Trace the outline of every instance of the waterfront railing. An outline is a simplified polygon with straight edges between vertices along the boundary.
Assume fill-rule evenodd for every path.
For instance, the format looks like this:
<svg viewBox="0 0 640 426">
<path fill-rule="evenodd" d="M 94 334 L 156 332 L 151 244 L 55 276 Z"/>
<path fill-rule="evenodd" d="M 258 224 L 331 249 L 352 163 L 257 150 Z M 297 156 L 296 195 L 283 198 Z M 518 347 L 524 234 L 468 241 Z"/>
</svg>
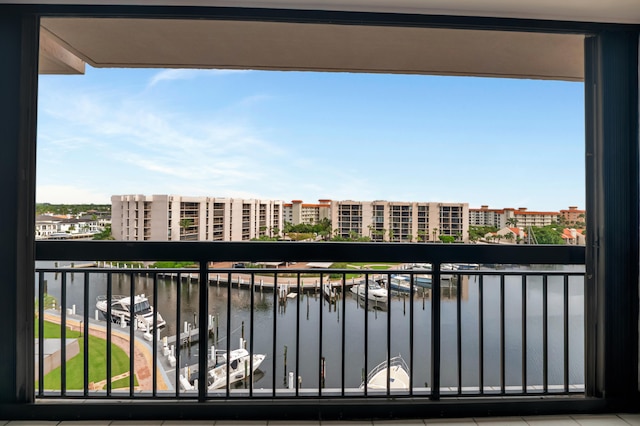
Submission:
<svg viewBox="0 0 640 426">
<path fill-rule="evenodd" d="M 361 243 L 198 243 L 48 242 L 36 242 L 36 398 L 131 399 L 165 398 L 197 400 L 299 398 L 426 398 L 431 399 L 584 394 L 584 248 L 559 246 Z M 103 314 L 95 310 L 96 295 L 111 300 L 118 294 L 134 299 L 143 295 L 154 308 L 151 324 L 114 315 L 110 303 Z M 387 388 L 371 390 L 365 383 L 369 372 L 387 363 Z M 392 359 L 400 354 L 406 363 L 409 383 L 398 387 Z M 226 377 L 223 387 L 209 388 L 209 372 L 217 365 Z M 191 261 L 195 267 L 152 268 L 151 261 Z M 250 355 L 245 358 L 218 357 L 242 346 Z M 312 269 L 307 263 L 339 263 L 339 269 Z M 381 299 L 367 283 L 374 283 L 388 290 Z M 72 352 L 69 336 L 74 336 L 81 350 Z M 125 365 L 115 357 L 114 352 L 124 352 Z M 159 314 L 168 324 L 158 331 Z M 266 355 L 255 370 L 256 355 Z M 241 265 L 245 268 L 232 268 L 220 262 Z M 350 290 L 362 286 L 363 292 Z"/>
</svg>

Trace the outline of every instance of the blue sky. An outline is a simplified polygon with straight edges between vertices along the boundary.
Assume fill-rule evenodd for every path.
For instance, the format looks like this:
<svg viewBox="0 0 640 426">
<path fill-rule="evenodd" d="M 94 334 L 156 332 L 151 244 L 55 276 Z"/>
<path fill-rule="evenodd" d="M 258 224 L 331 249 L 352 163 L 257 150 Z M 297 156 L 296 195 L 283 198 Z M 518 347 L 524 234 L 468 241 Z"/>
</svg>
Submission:
<svg viewBox="0 0 640 426">
<path fill-rule="evenodd" d="M 582 83 L 488 78 L 334 73 L 206 70 L 96 69 L 88 67 L 84 76 L 40 76 L 37 169 L 37 201 L 56 203 L 108 203 L 112 194 L 171 194 L 315 201 L 320 198 L 365 200 L 467 202 L 472 207 L 528 207 L 533 210 L 558 210 L 574 204 L 584 209 L 584 96 Z"/>
</svg>

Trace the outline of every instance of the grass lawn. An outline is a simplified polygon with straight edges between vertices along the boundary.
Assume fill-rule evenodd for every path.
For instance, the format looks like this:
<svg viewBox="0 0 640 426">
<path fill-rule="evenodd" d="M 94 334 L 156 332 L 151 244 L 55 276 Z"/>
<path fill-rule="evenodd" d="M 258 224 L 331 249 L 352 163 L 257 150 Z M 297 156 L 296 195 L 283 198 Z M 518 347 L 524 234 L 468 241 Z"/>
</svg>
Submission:
<svg viewBox="0 0 640 426">
<path fill-rule="evenodd" d="M 106 379 L 106 340 L 90 335 L 88 339 L 89 347 L 89 363 L 88 376 L 89 382 L 98 382 Z M 80 353 L 66 363 L 66 390 L 84 389 L 84 343 L 80 332 L 67 330 L 66 338 L 78 338 Z M 129 358 L 124 351 L 113 343 L 111 344 L 112 372 L 113 376 L 127 372 L 129 368 Z M 57 390 L 61 389 L 61 368 L 59 367 L 46 374 L 44 378 L 44 388 Z M 60 325 L 44 321 L 44 337 L 49 338 L 61 338 Z M 113 383 L 113 388 L 128 387 L 130 382 L 128 376 Z M 134 375 L 134 385 L 138 384 Z M 36 337 L 38 337 L 38 331 L 36 326 Z"/>
<path fill-rule="evenodd" d="M 348 265 L 351 266 L 365 267 L 368 269 L 378 270 L 382 270 L 391 269 L 396 266 L 400 264 L 398 263 L 383 263 L 377 262 L 379 263 L 371 262 L 349 262 Z"/>
</svg>

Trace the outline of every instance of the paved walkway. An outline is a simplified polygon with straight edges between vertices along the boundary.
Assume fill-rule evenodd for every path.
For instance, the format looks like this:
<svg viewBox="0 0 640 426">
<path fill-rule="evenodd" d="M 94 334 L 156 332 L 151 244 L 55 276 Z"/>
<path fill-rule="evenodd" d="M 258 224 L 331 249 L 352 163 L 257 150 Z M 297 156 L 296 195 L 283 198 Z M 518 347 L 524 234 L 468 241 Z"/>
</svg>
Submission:
<svg viewBox="0 0 640 426">
<path fill-rule="evenodd" d="M 412 426 L 486 426 L 490 425 L 505 426 L 632 426 L 640 426 L 640 414 L 614 414 L 609 415 L 539 416 L 492 418 L 436 419 L 395 420 L 325 421 L 187 421 L 183 420 L 175 421 L 65 421 L 61 422 L 49 421 L 0 421 L 0 426 L 131 426 L 260 426 L 348 426 L 387 426 L 391 425 Z"/>
</svg>

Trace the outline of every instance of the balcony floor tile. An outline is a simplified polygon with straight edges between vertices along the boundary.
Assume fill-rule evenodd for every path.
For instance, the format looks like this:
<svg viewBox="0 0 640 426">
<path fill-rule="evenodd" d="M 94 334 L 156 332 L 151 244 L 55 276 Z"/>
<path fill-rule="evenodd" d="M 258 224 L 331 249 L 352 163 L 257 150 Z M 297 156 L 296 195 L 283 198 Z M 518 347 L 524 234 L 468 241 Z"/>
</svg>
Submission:
<svg viewBox="0 0 640 426">
<path fill-rule="evenodd" d="M 474 419 L 478 425 L 486 425 L 486 426 L 490 425 L 507 426 L 526 426 L 527 422 L 521 417 L 488 417 L 486 418 L 476 418 Z"/>
<path fill-rule="evenodd" d="M 630 425 L 635 426 L 640 426 L 640 414 L 619 414 L 618 416 Z"/>
<path fill-rule="evenodd" d="M 619 417 L 615 415 L 576 415 L 571 417 L 582 426 L 598 426 L 602 425 L 621 426 L 628 426 L 628 423 Z"/>
<path fill-rule="evenodd" d="M 425 422 L 420 419 L 403 419 L 401 420 L 374 420 L 373 423 L 374 426 L 392 425 L 413 426 L 424 426 Z M 331 422 L 328 423 L 332 426 L 334 424 Z"/>
<path fill-rule="evenodd" d="M 569 416 L 532 416 L 528 417 L 523 417 L 527 424 L 533 426 L 575 426 L 579 425 L 576 421 Z"/>
</svg>

